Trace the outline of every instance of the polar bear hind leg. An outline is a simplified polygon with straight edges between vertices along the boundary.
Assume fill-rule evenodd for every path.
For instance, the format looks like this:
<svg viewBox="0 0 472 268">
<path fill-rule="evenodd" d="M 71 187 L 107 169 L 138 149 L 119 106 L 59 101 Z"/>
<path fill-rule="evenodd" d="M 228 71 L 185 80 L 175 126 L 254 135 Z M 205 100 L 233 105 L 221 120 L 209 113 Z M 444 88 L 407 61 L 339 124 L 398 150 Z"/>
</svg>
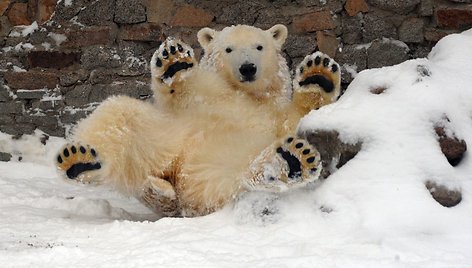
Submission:
<svg viewBox="0 0 472 268">
<path fill-rule="evenodd" d="M 307 113 L 311 110 L 320 108 L 322 106 L 335 102 L 340 94 L 340 89 L 341 73 L 339 65 L 327 55 L 318 51 L 305 57 L 303 61 L 299 65 L 296 70 L 293 85 L 294 92 L 293 95 L 293 102 L 296 107 L 303 115 Z"/>
</svg>

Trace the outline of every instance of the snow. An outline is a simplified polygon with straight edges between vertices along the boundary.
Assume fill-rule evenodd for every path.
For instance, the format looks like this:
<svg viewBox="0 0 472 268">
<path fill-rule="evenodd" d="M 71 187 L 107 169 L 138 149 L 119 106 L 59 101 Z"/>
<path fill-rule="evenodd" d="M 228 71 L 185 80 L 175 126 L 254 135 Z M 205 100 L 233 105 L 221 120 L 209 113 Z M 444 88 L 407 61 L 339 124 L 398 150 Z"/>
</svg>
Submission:
<svg viewBox="0 0 472 268">
<path fill-rule="evenodd" d="M 56 46 L 60 46 L 61 44 L 67 40 L 67 38 L 64 34 L 60 34 L 51 32 L 47 35 L 50 37 L 55 41 L 56 45 Z"/>
<path fill-rule="evenodd" d="M 219 212 L 200 218 L 165 218 L 159 219 L 135 200 L 126 198 L 103 186 L 79 185 L 59 178 L 51 163 L 56 151 L 66 141 L 52 136 L 45 147 L 38 142 L 41 132 L 12 142 L 8 135 L 0 134 L 0 151 L 17 151 L 13 162 L 0 163 L 0 267 L 7 267 L 472 267 L 472 162 L 469 151 L 458 167 L 450 167 L 439 149 L 433 127 L 438 122 L 472 145 L 472 29 L 462 34 L 451 35 L 441 40 L 426 59 L 411 60 L 396 66 L 361 71 L 337 103 L 312 112 L 300 122 L 300 132 L 312 129 L 336 129 L 345 142 L 363 141 L 361 152 L 324 182 L 281 194 L 253 192 L 245 195 Z M 424 184 L 428 179 L 462 191 L 463 201 L 453 208 L 445 208 L 432 199 Z M 376 87 L 386 87 L 385 92 L 377 95 L 369 92 Z M 23 162 L 17 162 L 19 152 L 23 152 Z"/>
</svg>

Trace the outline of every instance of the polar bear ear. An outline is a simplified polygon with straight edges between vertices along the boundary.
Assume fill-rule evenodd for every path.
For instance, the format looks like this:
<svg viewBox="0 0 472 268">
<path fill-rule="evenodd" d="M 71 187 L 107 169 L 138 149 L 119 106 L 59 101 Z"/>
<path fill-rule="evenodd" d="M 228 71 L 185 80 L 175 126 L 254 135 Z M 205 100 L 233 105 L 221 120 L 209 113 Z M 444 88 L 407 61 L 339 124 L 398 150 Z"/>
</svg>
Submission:
<svg viewBox="0 0 472 268">
<path fill-rule="evenodd" d="M 204 48 L 208 47 L 209 43 L 214 39 L 216 32 L 216 31 L 210 28 L 203 28 L 197 33 L 198 41 L 203 48 Z"/>
<path fill-rule="evenodd" d="M 278 25 L 275 25 L 266 31 L 267 32 L 273 37 L 275 41 L 279 48 L 281 48 L 283 44 L 284 44 L 288 34 L 288 31 L 286 26 L 281 24 L 276 24 Z"/>
</svg>

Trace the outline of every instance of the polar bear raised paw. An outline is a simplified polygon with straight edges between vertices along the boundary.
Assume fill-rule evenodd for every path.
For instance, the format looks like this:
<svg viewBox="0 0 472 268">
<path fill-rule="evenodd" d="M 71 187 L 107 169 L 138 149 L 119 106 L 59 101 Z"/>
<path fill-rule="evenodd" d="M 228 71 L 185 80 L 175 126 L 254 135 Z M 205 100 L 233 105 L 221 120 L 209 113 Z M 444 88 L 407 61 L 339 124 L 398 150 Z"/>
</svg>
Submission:
<svg viewBox="0 0 472 268">
<path fill-rule="evenodd" d="M 172 37 L 168 37 L 155 52 L 151 61 L 151 70 L 153 74 L 153 77 L 159 78 L 161 82 L 171 87 L 173 83 L 182 79 L 181 74 L 184 71 L 194 67 L 197 64 L 192 48 L 179 40 Z"/>
<path fill-rule="evenodd" d="M 289 136 L 263 151 L 250 167 L 251 173 L 247 185 L 251 189 L 262 190 L 266 190 L 278 192 L 294 188 L 302 187 L 311 182 L 316 181 L 319 177 L 322 168 L 320 160 L 320 155 L 317 149 L 311 145 L 304 139 L 296 138 Z"/>
<path fill-rule="evenodd" d="M 72 144 L 67 144 L 60 152 L 56 159 L 56 167 L 66 175 L 68 179 L 75 180 L 86 183 L 94 182 L 93 181 L 95 177 L 95 172 L 101 169 L 101 164 L 98 158 L 96 151 L 88 145 Z"/>
<path fill-rule="evenodd" d="M 295 77 L 293 83 L 294 92 L 293 101 L 302 108 L 309 111 L 331 103 L 336 101 L 340 94 L 340 88 L 341 74 L 339 65 L 327 55 L 318 51 L 310 55 L 306 56 L 296 69 Z"/>
</svg>

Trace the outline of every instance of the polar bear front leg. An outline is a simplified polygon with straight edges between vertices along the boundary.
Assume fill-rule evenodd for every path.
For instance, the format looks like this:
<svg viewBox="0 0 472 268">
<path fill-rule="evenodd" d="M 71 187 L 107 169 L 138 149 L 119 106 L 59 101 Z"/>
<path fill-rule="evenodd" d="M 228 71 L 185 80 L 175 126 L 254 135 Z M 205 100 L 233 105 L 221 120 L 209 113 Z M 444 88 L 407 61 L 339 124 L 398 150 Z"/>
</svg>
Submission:
<svg viewBox="0 0 472 268">
<path fill-rule="evenodd" d="M 302 115 L 306 114 L 310 111 L 331 103 L 336 101 L 340 94 L 340 89 L 341 73 L 339 65 L 327 55 L 318 51 L 305 57 L 303 61 L 299 65 L 296 70 L 295 77 L 293 81 L 293 87 L 294 91 L 293 96 L 293 103 Z"/>
<path fill-rule="evenodd" d="M 277 192 L 283 191 L 304 186 L 311 182 L 316 181 L 319 177 L 322 168 L 320 160 L 320 155 L 317 149 L 312 146 L 304 139 L 288 136 L 272 145 L 263 151 L 251 164 L 249 173 L 245 179 L 245 186 L 250 190 L 265 190 Z"/>
<path fill-rule="evenodd" d="M 56 165 L 58 169 L 63 175 L 69 179 L 78 181 L 84 183 L 99 183 L 99 178 L 98 173 L 102 166 L 97 154 L 96 150 L 88 145 L 84 145 L 76 143 L 66 144 L 59 153 L 56 159 Z"/>
<path fill-rule="evenodd" d="M 188 89 L 185 84 L 185 81 L 190 71 L 194 69 L 197 65 L 192 48 L 188 45 L 179 40 L 169 36 L 159 47 L 155 52 L 151 60 L 152 89 L 156 97 L 156 101 L 163 102 L 163 105 L 169 105 L 171 104 L 166 102 L 177 102 L 185 97 L 186 92 Z"/>
</svg>

